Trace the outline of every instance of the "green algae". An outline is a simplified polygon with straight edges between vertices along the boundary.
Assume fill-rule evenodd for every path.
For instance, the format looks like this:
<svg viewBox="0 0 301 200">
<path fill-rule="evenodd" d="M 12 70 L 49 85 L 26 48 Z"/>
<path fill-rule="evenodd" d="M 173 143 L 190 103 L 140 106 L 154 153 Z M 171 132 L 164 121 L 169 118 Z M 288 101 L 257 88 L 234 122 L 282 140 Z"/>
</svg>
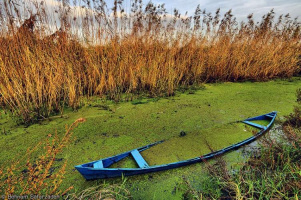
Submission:
<svg viewBox="0 0 301 200">
<path fill-rule="evenodd" d="M 268 120 L 253 120 L 252 122 L 260 125 L 266 126 L 271 122 Z"/>
<path fill-rule="evenodd" d="M 301 86 L 301 79 L 296 77 L 293 81 L 277 80 L 266 82 L 224 83 L 206 84 L 204 90 L 198 90 L 193 93 L 180 93 L 168 98 L 154 99 L 143 98 L 133 102 L 114 103 L 109 101 L 95 101 L 83 107 L 76 112 L 67 109 L 63 117 L 54 117 L 39 124 L 35 124 L 28 127 L 18 126 L 6 115 L 1 112 L 0 121 L 0 166 L 5 166 L 9 160 L 23 154 L 27 148 L 34 146 L 38 141 L 44 140 L 49 133 L 53 133 L 57 130 L 58 135 L 63 135 L 65 124 L 70 124 L 79 118 L 84 117 L 87 121 L 74 130 L 74 142 L 59 156 L 68 162 L 64 188 L 73 185 L 77 192 L 85 188 L 102 182 L 102 180 L 86 182 L 76 170 L 72 166 L 114 155 L 160 140 L 166 140 L 165 142 L 142 153 L 146 161 L 151 165 L 163 164 L 191 158 L 208 153 L 212 149 L 216 150 L 240 141 L 252 135 L 254 129 L 237 121 L 273 111 L 278 111 L 278 120 L 292 111 L 295 100 L 295 90 Z M 203 179 L 204 170 L 201 163 L 189 166 L 167 171 L 136 176 L 127 178 L 128 187 L 135 199 L 178 199 L 182 196 L 178 188 L 183 176 L 187 177 L 197 187 L 199 180 Z M 129 158 L 115 165 L 121 167 L 136 167 L 134 160 Z M 234 164 L 241 158 L 235 153 L 224 155 L 227 160 Z M 121 182 L 120 178 L 106 180 L 108 182 Z M 183 137 L 179 137 L 182 130 L 187 134 Z M 63 164 L 57 161 L 57 165 Z"/>
</svg>

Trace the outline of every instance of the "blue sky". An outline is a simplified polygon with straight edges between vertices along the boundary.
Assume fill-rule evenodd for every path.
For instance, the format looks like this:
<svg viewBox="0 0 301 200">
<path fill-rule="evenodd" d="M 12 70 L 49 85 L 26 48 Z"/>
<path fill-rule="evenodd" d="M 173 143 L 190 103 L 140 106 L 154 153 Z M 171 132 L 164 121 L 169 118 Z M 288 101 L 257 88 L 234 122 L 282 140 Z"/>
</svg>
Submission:
<svg viewBox="0 0 301 200">
<path fill-rule="evenodd" d="M 187 10 L 189 14 L 193 14 L 195 9 L 198 4 L 200 4 L 202 9 L 205 9 L 210 12 L 214 13 L 217 8 L 221 8 L 221 12 L 224 13 L 230 9 L 231 9 L 236 17 L 240 20 L 246 19 L 247 15 L 254 12 L 254 18 L 258 20 L 265 14 L 273 8 L 277 14 L 285 14 L 290 13 L 293 18 L 299 16 L 299 22 L 301 19 L 301 0 L 152 0 L 152 2 L 156 4 L 160 4 L 164 3 L 166 8 L 169 13 L 175 8 L 179 9 L 183 15 Z M 131 0 L 123 0 L 129 4 Z M 146 0 L 142 0 L 145 4 L 149 1 Z M 109 0 L 108 3 L 114 0 Z"/>
</svg>

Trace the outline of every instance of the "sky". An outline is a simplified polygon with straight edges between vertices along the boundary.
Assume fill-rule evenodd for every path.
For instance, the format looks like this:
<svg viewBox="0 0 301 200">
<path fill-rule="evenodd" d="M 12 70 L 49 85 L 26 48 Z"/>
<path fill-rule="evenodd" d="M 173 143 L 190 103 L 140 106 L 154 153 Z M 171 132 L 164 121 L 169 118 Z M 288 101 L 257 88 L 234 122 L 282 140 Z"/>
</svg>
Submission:
<svg viewBox="0 0 301 200">
<path fill-rule="evenodd" d="M 160 4 L 164 3 L 166 8 L 169 13 L 175 8 L 179 9 L 183 15 L 187 10 L 189 15 L 193 15 L 194 11 L 198 4 L 200 4 L 202 10 L 206 8 L 206 11 L 214 13 L 219 7 L 222 13 L 224 13 L 230 9 L 232 9 L 233 13 L 238 20 L 238 21 L 245 20 L 248 14 L 253 13 L 256 20 L 260 20 L 262 16 L 268 12 L 273 8 L 277 15 L 290 13 L 293 19 L 299 15 L 299 22 L 301 19 L 301 0 L 152 0 L 152 2 L 156 4 Z M 130 3 L 131 0 L 125 0 L 125 2 Z M 146 4 L 149 0 L 142 0 Z M 108 3 L 114 0 L 109 0 Z"/>
<path fill-rule="evenodd" d="M 189 16 L 193 15 L 198 4 L 203 11 L 205 8 L 207 13 L 210 12 L 214 15 L 215 11 L 219 8 L 221 9 L 221 16 L 230 9 L 232 9 L 232 12 L 237 19 L 238 22 L 247 20 L 247 16 L 252 13 L 255 21 L 260 21 L 262 16 L 267 13 L 272 9 L 274 9 L 277 18 L 277 15 L 290 13 L 292 20 L 299 15 L 298 21 L 301 22 L 301 0 L 151 0 L 155 4 L 165 4 L 165 7 L 168 13 L 172 14 L 174 7 L 178 9 L 183 16 L 187 10 Z M 62 0 L 33 0 L 36 1 L 40 2 L 44 1 L 49 7 L 49 12 L 54 12 L 53 8 L 57 6 Z M 124 0 L 124 2 L 127 6 L 125 7 L 128 12 L 130 8 L 130 3 L 135 0 Z M 105 0 L 107 3 L 109 8 L 112 8 L 114 0 Z M 29 2 L 34 1 L 32 0 L 19 0 L 22 2 Z M 148 0 L 143 0 L 144 6 L 150 1 Z M 7 0 L 0 0 L 0 5 L 3 1 Z M 82 1 L 84 0 L 77 0 L 77 2 Z M 73 2 L 72 0 L 68 1 Z"/>
</svg>

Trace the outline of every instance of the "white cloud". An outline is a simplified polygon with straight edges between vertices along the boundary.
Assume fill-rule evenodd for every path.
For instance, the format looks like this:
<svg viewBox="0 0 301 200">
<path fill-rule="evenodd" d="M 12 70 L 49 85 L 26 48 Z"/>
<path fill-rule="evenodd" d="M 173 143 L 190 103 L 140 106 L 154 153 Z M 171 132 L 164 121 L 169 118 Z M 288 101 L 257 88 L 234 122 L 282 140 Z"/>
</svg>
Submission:
<svg viewBox="0 0 301 200">
<path fill-rule="evenodd" d="M 301 0 L 151 0 L 155 4 L 162 4 L 164 3 L 168 13 L 172 14 L 174 8 L 179 9 L 183 16 L 187 10 L 190 15 L 193 15 L 194 11 L 198 4 L 200 4 L 202 11 L 204 8 L 208 12 L 215 13 L 216 9 L 221 8 L 221 13 L 224 13 L 230 9 L 232 9 L 234 15 L 240 20 L 245 20 L 248 14 L 253 13 L 256 20 L 260 20 L 262 16 L 274 8 L 276 14 L 283 14 L 290 13 L 292 17 L 296 17 L 300 15 L 301 5 Z M 55 0 L 36 0 L 39 2 L 45 2 L 50 12 L 54 12 L 54 8 L 62 3 Z M 125 6 L 129 11 L 131 0 L 125 0 Z M 76 13 L 78 16 L 84 14 L 79 6 L 76 10 Z M 113 6 L 113 0 L 106 0 L 109 7 Z M 144 5 L 148 3 L 148 0 L 143 0 Z M 29 2 L 32 0 L 26 0 L 23 2 Z M 5 0 L 0 0 L 1 1 Z"/>
<path fill-rule="evenodd" d="M 208 12 L 214 13 L 218 8 L 221 8 L 221 13 L 224 13 L 230 9 L 232 9 L 232 11 L 235 16 L 240 21 L 245 20 L 248 14 L 254 13 L 254 18 L 259 21 L 263 15 L 267 13 L 272 9 L 278 14 L 283 14 L 290 13 L 292 17 L 296 17 L 300 15 L 301 5 L 301 0 L 171 0 L 161 1 L 153 0 L 154 3 L 165 3 L 168 12 L 173 8 L 178 8 L 183 15 L 187 10 L 191 16 L 194 12 L 194 11 L 198 4 L 200 4 L 202 11 L 204 8 Z"/>
</svg>

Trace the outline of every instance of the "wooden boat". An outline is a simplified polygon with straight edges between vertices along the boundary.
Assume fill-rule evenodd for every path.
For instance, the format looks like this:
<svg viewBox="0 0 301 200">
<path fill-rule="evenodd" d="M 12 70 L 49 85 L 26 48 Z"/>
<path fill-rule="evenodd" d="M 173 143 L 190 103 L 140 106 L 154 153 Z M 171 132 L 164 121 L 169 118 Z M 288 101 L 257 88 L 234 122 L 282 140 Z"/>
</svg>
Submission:
<svg viewBox="0 0 301 200">
<path fill-rule="evenodd" d="M 272 125 L 276 117 L 277 112 L 273 112 L 255 117 L 249 118 L 241 122 L 260 129 L 255 135 L 247 139 L 217 151 L 209 153 L 205 155 L 182 161 L 166 164 L 161 165 L 149 166 L 140 153 L 141 152 L 163 142 L 161 141 L 128 151 L 124 153 L 110 157 L 99 160 L 76 166 L 75 167 L 84 177 L 87 180 L 107 178 L 123 176 L 128 176 L 147 173 L 151 172 L 155 172 L 165 170 L 176 168 L 188 165 L 210 159 L 223 154 L 232 150 L 238 149 L 238 148 L 255 140 L 267 131 Z M 137 163 L 140 168 L 109 168 L 112 164 L 117 162 L 131 155 Z M 261 125 L 254 122 L 256 120 L 269 120 L 269 124 L 266 126 Z"/>
</svg>

